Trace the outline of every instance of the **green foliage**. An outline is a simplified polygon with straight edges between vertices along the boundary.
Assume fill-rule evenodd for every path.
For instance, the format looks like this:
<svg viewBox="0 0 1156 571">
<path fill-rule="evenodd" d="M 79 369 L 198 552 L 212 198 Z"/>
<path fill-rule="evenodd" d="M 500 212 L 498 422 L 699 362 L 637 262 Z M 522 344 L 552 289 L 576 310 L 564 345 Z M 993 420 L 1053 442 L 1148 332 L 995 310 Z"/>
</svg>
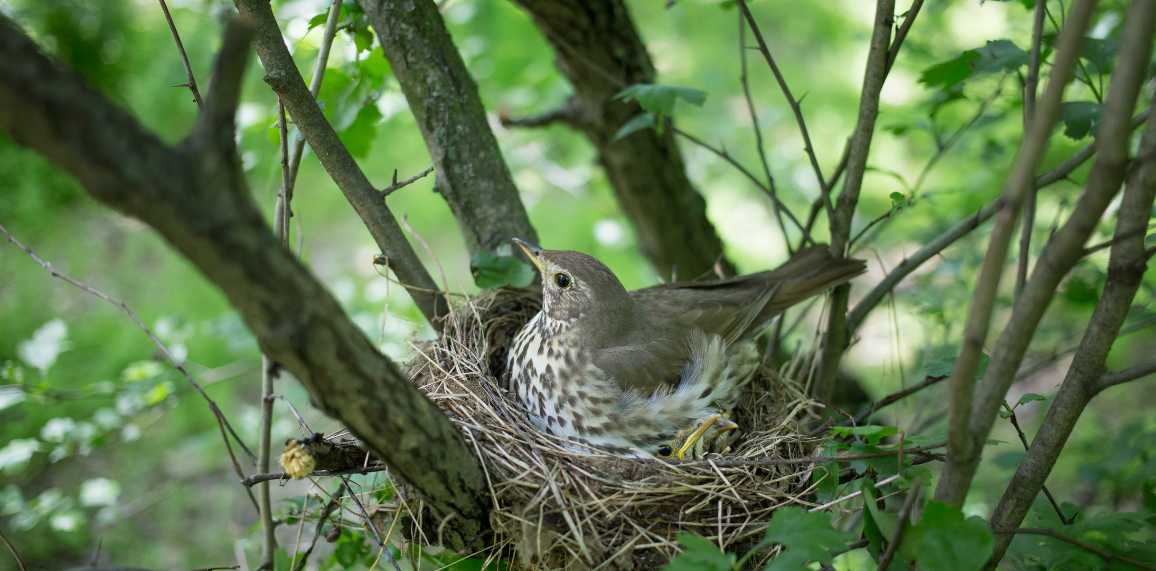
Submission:
<svg viewBox="0 0 1156 571">
<path fill-rule="evenodd" d="M 534 281 L 535 272 L 533 268 L 518 258 L 508 255 L 500 255 L 487 251 L 480 251 L 472 257 L 470 265 L 475 284 L 480 288 L 487 289 L 509 286 L 519 288 L 528 286 Z"/>
<path fill-rule="evenodd" d="M 714 543 L 696 534 L 681 532 L 677 538 L 682 550 L 680 554 L 674 558 L 664 567 L 665 571 L 730 571 L 735 563 L 735 556 L 721 551 Z"/>
<path fill-rule="evenodd" d="M 1101 115 L 1103 106 L 1097 102 L 1087 101 L 1069 101 L 1062 104 L 1060 118 L 1064 125 L 1064 135 L 1074 140 L 1082 139 L 1093 133 Z"/>
<path fill-rule="evenodd" d="M 972 571 L 982 568 L 992 553 L 993 539 L 987 523 L 977 516 L 965 517 L 959 509 L 937 501 L 932 500 L 925 505 L 921 520 L 909 530 L 901 549 L 907 558 L 915 561 L 920 569 L 928 571 Z"/>
<path fill-rule="evenodd" d="M 765 571 L 792 571 L 803 568 L 806 562 L 830 563 L 836 551 L 844 549 L 853 539 L 851 535 L 833 528 L 831 514 L 819 512 L 811 512 L 795 506 L 777 509 L 767 529 L 763 543 L 780 544 L 784 550 L 765 567 Z"/>
<path fill-rule="evenodd" d="M 651 84 L 635 84 L 625 88 L 615 95 L 614 100 L 637 102 L 646 113 L 633 118 L 623 125 L 615 135 L 615 139 L 621 139 L 643 129 L 653 127 L 661 131 L 665 118 L 673 115 L 678 101 L 684 101 L 698 107 L 703 106 L 707 96 L 706 92 L 696 89 L 687 87 Z"/>
<path fill-rule="evenodd" d="M 1015 71 L 1028 63 L 1029 54 L 1009 39 L 991 40 L 983 47 L 963 52 L 955 58 L 932 66 L 924 70 L 919 77 L 919 82 L 928 86 L 948 90 L 965 81 L 985 75 L 998 72 Z"/>
</svg>

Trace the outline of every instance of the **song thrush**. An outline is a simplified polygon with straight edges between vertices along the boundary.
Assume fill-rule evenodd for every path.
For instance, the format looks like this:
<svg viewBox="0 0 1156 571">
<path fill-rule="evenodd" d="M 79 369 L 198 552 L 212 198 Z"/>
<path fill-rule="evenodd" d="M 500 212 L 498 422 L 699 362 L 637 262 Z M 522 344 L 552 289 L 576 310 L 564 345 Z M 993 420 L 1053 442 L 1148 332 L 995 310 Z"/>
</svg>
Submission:
<svg viewBox="0 0 1156 571">
<path fill-rule="evenodd" d="M 830 287 L 843 283 L 864 271 L 863 261 L 834 258 L 825 245 L 805 249 L 775 270 L 721 280 L 660 285 L 630 292 L 599 260 L 580 252 L 544 250 L 521 240 L 514 239 L 542 276 L 543 308 L 517 333 L 507 359 L 511 387 L 537 427 L 550 434 L 635 457 L 683 457 L 706 439 L 720 440 L 737 426 L 724 415 L 734 405 L 740 389 L 758 368 L 759 356 L 753 338 L 776 316 L 787 308 Z"/>
</svg>

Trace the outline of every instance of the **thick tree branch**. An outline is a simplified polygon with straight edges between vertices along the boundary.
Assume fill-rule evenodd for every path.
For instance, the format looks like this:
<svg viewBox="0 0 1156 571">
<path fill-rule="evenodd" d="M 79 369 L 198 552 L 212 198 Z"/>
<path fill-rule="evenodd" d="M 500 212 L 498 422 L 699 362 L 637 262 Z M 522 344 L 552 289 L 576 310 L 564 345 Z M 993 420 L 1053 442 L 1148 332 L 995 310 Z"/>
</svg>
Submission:
<svg viewBox="0 0 1156 571">
<path fill-rule="evenodd" d="M 641 250 L 662 277 L 686 279 L 713 274 L 717 264 L 726 274 L 734 274 L 734 267 L 724 256 L 722 243 L 706 214 L 706 203 L 687 177 L 682 155 L 671 130 L 644 129 L 621 139 L 614 138 L 620 127 L 643 111 L 636 103 L 613 99 L 616 94 L 629 85 L 655 83 L 656 75 L 651 59 L 623 0 L 513 0 L 528 13 L 554 50 L 557 68 L 567 77 L 574 91 L 572 100 L 579 129 L 594 146 L 621 208 L 633 226 Z"/>
<path fill-rule="evenodd" d="M 378 246 L 389 261 L 389 265 L 422 312 L 436 329 L 440 329 L 440 317 L 446 315 L 448 305 L 408 241 L 394 216 L 341 141 L 307 88 L 286 46 L 268 0 L 235 0 L 238 10 L 251 24 L 255 31 L 255 47 L 266 72 L 265 81 L 277 92 L 299 129 L 327 172 L 362 219 Z"/>
<path fill-rule="evenodd" d="M 885 79 L 894 14 L 894 0 L 878 0 L 861 95 L 857 123 L 849 145 L 847 168 L 844 185 L 831 219 L 831 251 L 837 258 L 845 255 L 850 240 L 853 219 L 863 181 L 879 108 L 880 93 Z M 819 373 L 812 387 L 813 396 L 823 402 L 829 402 L 834 392 L 839 363 L 850 338 L 847 318 L 850 284 L 845 284 L 833 289 L 823 344 L 821 349 Z"/>
<path fill-rule="evenodd" d="M 1115 234 L 1119 240 L 1112 246 L 1106 283 L 1071 365 L 1047 413 L 1045 420 L 997 506 L 991 520 L 992 529 L 999 530 L 1014 528 L 1020 524 L 1046 480 L 1084 409 L 1093 397 L 1106 387 L 1156 371 L 1156 364 L 1150 363 L 1115 374 L 1104 375 L 1105 362 L 1112 345 L 1119 336 L 1129 309 L 1142 280 L 1147 262 L 1143 233 L 1135 230 L 1146 228 L 1156 194 L 1156 118 L 1150 118 L 1141 141 L 1139 167 L 1133 171 L 1122 198 Z M 1120 95 L 1123 71 L 1130 68 L 1143 70 L 1151 51 L 1153 27 L 1156 20 L 1156 0 L 1136 0 L 1129 11 L 1121 46 L 1121 55 L 1108 94 L 1108 106 Z M 997 535 L 992 565 L 1000 560 L 1010 541 L 1010 537 Z M 1101 136 L 1109 135 L 1112 120 L 1106 109 Z M 1024 291 L 1025 300 L 1040 270 L 1036 270 Z M 1104 147 L 1121 146 L 1126 154 L 1127 137 L 1121 137 L 1120 141 Z M 1089 191 L 1096 180 L 1089 178 Z M 1049 258 L 1043 257 L 1040 264 L 1049 263 Z"/>
<path fill-rule="evenodd" d="M 460 227 L 471 255 L 483 250 L 493 252 L 517 237 L 536 242 L 537 238 L 489 124 L 476 85 L 449 34 L 433 0 L 358 0 L 375 31 L 425 140 L 437 172 L 438 190 L 448 203 Z"/>
<path fill-rule="evenodd" d="M 1143 81 L 1151 46 L 1153 16 L 1142 12 L 1139 18 L 1129 18 L 1125 27 L 1120 58 L 1112 77 L 1109 95 L 1098 131 L 1099 151 L 1084 191 L 1079 198 L 1071 216 L 1047 243 L 1034 270 L 1014 306 L 1011 317 L 995 345 L 989 366 L 966 413 L 958 409 L 953 397 L 951 436 L 953 451 L 937 492 L 941 500 L 960 504 L 965 497 L 978 464 L 983 446 L 1039 323 L 1051 300 L 1060 281 L 1080 258 L 1085 244 L 1108 205 L 1118 192 L 1127 170 L 1129 122 Z M 1083 30 L 1084 8 L 1091 12 L 1091 3 L 1076 2 L 1071 11 L 1062 38 L 1071 30 Z M 963 354 L 977 359 L 984 335 L 967 335 Z M 953 389 L 965 382 L 971 389 L 974 370 L 960 369 L 958 362 L 952 377 Z M 1033 134 L 1049 104 L 1050 85 L 1029 128 Z M 1068 46 L 1062 39 L 1052 72 L 1057 75 Z M 1156 0 L 1144 0 L 1133 4 L 1132 11 L 1137 7 Z M 1007 217 L 1009 235 L 1016 219 Z M 990 280 L 998 285 L 998 273 Z M 994 232 L 992 248 L 998 244 Z M 988 287 L 981 276 L 980 287 Z M 964 422 L 967 431 L 958 432 Z M 978 293 L 972 304 L 980 302 Z M 1006 239 L 1002 245 L 1006 255 Z M 992 308 L 986 310 L 989 319 Z M 962 419 L 955 414 L 967 414 Z"/>
<path fill-rule="evenodd" d="M 970 484 L 972 468 L 978 457 L 968 430 L 968 420 L 972 410 L 975 374 L 990 325 L 995 299 L 1011 239 L 1024 197 L 1032 184 L 1034 173 L 1043 155 L 1059 112 L 1063 91 L 1072 73 L 1082 37 L 1091 17 L 1094 0 L 1076 0 L 1058 42 L 1050 80 L 1025 135 L 1002 193 L 1002 202 L 983 263 L 969 310 L 961 353 L 955 364 L 950 380 L 949 456 L 948 467 L 938 484 L 936 499 L 957 505 L 961 504 Z"/>
<path fill-rule="evenodd" d="M 14 24 L 0 15 L 0 127 L 18 143 L 37 151 L 73 175 L 94 198 L 153 227 L 225 294 L 255 336 L 263 352 L 300 380 L 318 408 L 338 419 L 390 465 L 392 471 L 424 495 L 439 518 L 454 517 L 447 539 L 459 546 L 481 541 L 488 505 L 482 470 L 462 437 L 446 417 L 383 356 L 347 316 L 338 302 L 274 236 L 249 194 L 237 158 L 189 141 L 177 147 L 168 146 L 125 112 L 88 87 L 76 75 L 50 62 Z"/>
</svg>

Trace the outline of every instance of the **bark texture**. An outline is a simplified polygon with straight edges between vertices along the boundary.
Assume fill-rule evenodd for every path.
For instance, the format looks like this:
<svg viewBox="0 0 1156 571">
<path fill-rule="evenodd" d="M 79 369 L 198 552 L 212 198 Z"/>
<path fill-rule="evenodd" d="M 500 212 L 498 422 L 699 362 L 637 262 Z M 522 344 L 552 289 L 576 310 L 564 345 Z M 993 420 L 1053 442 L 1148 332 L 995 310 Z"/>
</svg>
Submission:
<svg viewBox="0 0 1156 571">
<path fill-rule="evenodd" d="M 73 175 L 94 198 L 153 227 L 225 294 L 255 336 L 263 352 L 295 376 L 307 388 L 315 405 L 347 426 L 388 463 L 393 471 L 424 494 L 440 517 L 455 518 L 446 541 L 459 545 L 475 544 L 485 529 L 487 502 L 482 470 L 461 436 L 439 410 L 382 355 L 346 315 L 337 301 L 275 236 L 250 197 L 233 144 L 233 111 L 238 98 L 241 55 L 223 64 L 225 80 L 215 80 L 201 120 L 189 138 L 176 146 L 167 145 L 123 110 L 89 87 L 73 72 L 61 68 L 41 54 L 33 42 L 8 19 L 0 15 L 0 128 L 18 143 L 37 151 Z"/>
<path fill-rule="evenodd" d="M 458 51 L 433 0 L 358 0 L 368 16 L 422 133 L 437 172 L 437 189 L 446 200 L 459 224 L 470 254 L 483 250 L 493 251 L 517 237 L 536 243 L 537 238 L 488 122 L 476 85 Z"/>
<path fill-rule="evenodd" d="M 629 85 L 655 83 L 656 75 L 651 59 L 623 0 L 513 0 L 529 14 L 554 49 L 557 66 L 575 89 L 571 99 L 557 116 L 582 132 L 593 144 L 622 209 L 634 227 L 639 246 L 661 276 L 687 280 L 712 273 L 718 263 L 725 274 L 734 274 L 733 266 L 725 259 L 720 238 L 706 215 L 706 203 L 688 179 L 681 153 L 669 128 L 660 133 L 648 128 L 616 141 L 613 136 L 628 121 L 642 112 L 638 104 L 614 101 L 613 96 Z"/>
</svg>

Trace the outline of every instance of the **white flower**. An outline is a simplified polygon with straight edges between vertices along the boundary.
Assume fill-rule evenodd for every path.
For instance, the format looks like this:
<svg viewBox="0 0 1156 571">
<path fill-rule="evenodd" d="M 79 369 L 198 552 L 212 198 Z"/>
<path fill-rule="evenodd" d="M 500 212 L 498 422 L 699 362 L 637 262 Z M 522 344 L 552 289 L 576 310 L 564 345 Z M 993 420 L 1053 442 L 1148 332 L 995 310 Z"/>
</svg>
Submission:
<svg viewBox="0 0 1156 571">
<path fill-rule="evenodd" d="M 45 324 L 35 331 L 30 339 L 19 344 L 18 349 L 18 356 L 26 363 L 40 370 L 43 375 L 55 362 L 60 353 L 68 348 L 67 326 L 61 319 L 55 319 Z"/>
</svg>

